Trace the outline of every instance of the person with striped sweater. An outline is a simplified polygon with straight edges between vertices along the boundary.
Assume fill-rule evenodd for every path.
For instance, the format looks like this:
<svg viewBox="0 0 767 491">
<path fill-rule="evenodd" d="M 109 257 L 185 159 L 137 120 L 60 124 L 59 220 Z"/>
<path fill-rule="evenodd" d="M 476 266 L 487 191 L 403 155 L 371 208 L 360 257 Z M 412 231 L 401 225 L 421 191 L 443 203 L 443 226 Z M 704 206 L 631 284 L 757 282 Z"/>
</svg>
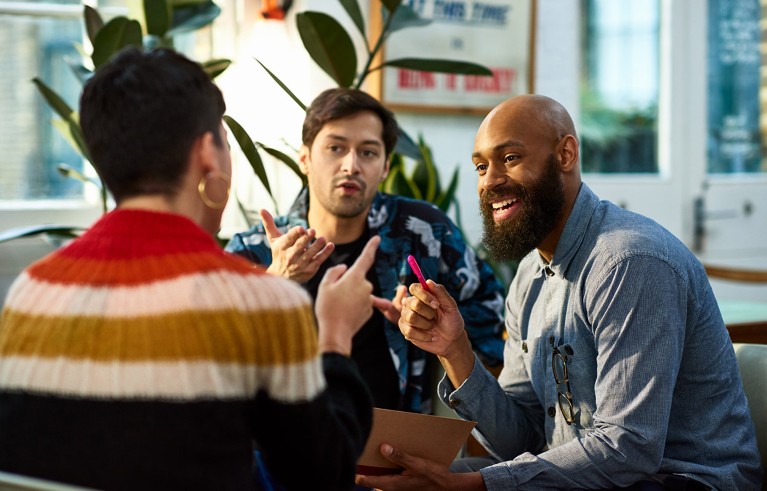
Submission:
<svg viewBox="0 0 767 491">
<path fill-rule="evenodd" d="M 380 239 L 372 237 L 356 263 L 327 271 L 315 306 L 302 288 L 222 250 L 215 238 L 229 190 L 231 161 L 222 120 L 225 107 L 222 95 L 199 65 L 170 50 L 141 51 L 132 47 L 119 53 L 87 82 L 81 98 L 81 128 L 95 168 L 114 197 L 117 208 L 100 219 L 84 235 L 27 268 L 10 289 L 0 320 L 0 470 L 101 489 L 254 489 L 253 450 L 257 448 L 276 484 L 285 488 L 347 489 L 353 486 L 355 464 L 369 433 L 372 415 L 370 396 L 350 357 L 352 337 L 372 313 L 376 299 L 365 277 Z"/>
</svg>

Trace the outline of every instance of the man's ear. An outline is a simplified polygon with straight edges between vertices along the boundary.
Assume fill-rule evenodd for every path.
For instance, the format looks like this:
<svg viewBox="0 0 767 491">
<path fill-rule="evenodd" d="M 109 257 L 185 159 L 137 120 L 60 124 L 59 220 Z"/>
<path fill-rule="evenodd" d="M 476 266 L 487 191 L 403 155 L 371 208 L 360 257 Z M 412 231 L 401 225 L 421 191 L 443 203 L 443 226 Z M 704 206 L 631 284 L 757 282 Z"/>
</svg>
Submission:
<svg viewBox="0 0 767 491">
<path fill-rule="evenodd" d="M 309 176 L 309 165 L 311 157 L 309 148 L 306 145 L 302 144 L 299 150 L 299 166 L 303 174 Z"/>
<path fill-rule="evenodd" d="M 569 134 L 564 136 L 558 144 L 561 170 L 564 172 L 568 172 L 578 168 L 579 154 L 579 144 L 576 138 L 572 135 Z"/>
</svg>

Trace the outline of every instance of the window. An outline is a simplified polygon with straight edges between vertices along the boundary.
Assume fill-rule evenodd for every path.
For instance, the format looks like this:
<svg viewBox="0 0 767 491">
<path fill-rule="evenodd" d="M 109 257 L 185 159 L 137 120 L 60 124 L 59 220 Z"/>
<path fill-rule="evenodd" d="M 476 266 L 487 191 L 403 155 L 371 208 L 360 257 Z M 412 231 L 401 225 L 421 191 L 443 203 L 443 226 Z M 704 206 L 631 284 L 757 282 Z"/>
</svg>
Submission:
<svg viewBox="0 0 767 491">
<path fill-rule="evenodd" d="M 604 173 L 658 173 L 657 144 L 657 131 L 659 72 L 659 0 L 582 0 L 583 24 L 582 28 L 583 60 L 580 100 L 581 114 L 580 129 L 582 166 L 585 172 Z"/>
<path fill-rule="evenodd" d="M 708 29 L 708 146 L 708 174 L 758 173 L 767 171 L 767 160 L 762 155 L 762 148 L 766 148 L 767 127 L 760 128 L 760 72 L 763 54 L 760 53 L 760 40 L 761 34 L 760 21 L 763 17 L 759 0 L 709 0 Z M 767 78 L 767 74 L 761 76 Z"/>
<path fill-rule="evenodd" d="M 20 2 L 0 2 L 0 41 L 3 47 L 3 56 L 0 62 L 0 99 L 4 110 L 0 125 L 0 200 L 13 200 L 83 198 L 83 184 L 60 176 L 56 170 L 57 164 L 63 163 L 82 170 L 82 160 L 50 123 L 54 115 L 37 92 L 32 79 L 37 76 L 58 92 L 71 107 L 76 107 L 80 84 L 65 59 L 78 59 L 75 43 L 82 43 L 81 8 L 77 2 L 27 2 L 18 9 Z"/>
</svg>

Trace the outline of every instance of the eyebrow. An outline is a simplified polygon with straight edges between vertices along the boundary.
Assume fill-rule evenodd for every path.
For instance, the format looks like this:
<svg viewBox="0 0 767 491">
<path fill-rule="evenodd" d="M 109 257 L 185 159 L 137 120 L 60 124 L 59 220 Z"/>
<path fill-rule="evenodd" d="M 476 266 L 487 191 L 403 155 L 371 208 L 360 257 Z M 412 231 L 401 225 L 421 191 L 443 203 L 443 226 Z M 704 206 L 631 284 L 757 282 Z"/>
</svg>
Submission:
<svg viewBox="0 0 767 491">
<path fill-rule="evenodd" d="M 500 150 L 511 147 L 520 147 L 524 148 L 525 146 L 524 144 L 518 141 L 514 140 L 509 140 L 496 145 L 492 149 L 492 153 L 496 153 Z M 481 157 L 481 152 L 472 152 L 472 158 Z"/>
<path fill-rule="evenodd" d="M 363 140 L 361 145 L 372 145 L 383 146 L 383 142 L 381 140 L 373 139 Z M 333 134 L 329 134 L 325 136 L 330 139 L 345 142 L 349 141 L 349 138 L 341 135 Z"/>
</svg>

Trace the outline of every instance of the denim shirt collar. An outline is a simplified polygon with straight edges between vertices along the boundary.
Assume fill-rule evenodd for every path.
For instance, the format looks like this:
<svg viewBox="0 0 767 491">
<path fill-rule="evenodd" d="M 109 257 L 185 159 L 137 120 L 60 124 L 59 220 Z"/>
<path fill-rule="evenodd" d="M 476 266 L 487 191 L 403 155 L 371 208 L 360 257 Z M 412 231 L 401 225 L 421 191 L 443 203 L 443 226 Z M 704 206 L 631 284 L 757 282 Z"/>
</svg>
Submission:
<svg viewBox="0 0 767 491">
<path fill-rule="evenodd" d="M 585 236 L 592 216 L 601 201 L 585 183 L 582 182 L 573 207 L 558 242 L 551 263 L 547 263 L 535 249 L 540 267 L 540 274 L 546 274 L 547 269 L 552 271 L 554 275 L 561 276 L 565 275 L 569 266 Z"/>
</svg>

